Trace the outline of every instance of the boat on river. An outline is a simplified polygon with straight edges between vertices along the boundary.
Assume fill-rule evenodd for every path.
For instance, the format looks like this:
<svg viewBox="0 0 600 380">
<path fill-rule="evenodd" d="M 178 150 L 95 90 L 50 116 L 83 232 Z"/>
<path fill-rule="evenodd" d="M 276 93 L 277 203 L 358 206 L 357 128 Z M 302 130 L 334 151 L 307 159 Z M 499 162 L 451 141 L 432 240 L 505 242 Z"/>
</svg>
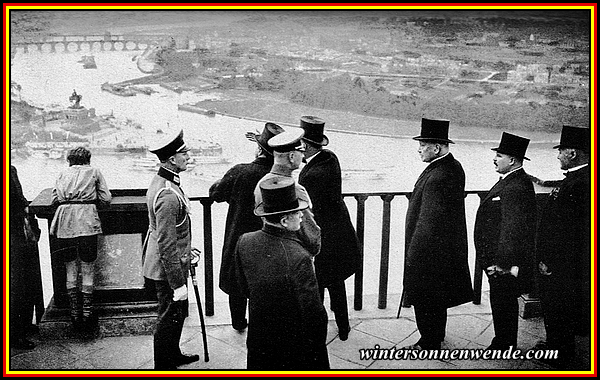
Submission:
<svg viewBox="0 0 600 380">
<path fill-rule="evenodd" d="M 197 103 L 186 103 L 182 104 L 178 104 L 178 110 L 180 110 L 189 112 L 196 113 L 212 117 L 216 115 L 216 112 L 213 110 L 207 109 L 200 107 L 199 107 Z"/>
<path fill-rule="evenodd" d="M 93 55 L 89 56 L 85 55 L 83 56 L 82 56 L 80 61 L 77 62 L 79 63 L 83 63 L 84 70 L 85 69 L 96 69 L 97 67 L 94 56 Z"/>
<path fill-rule="evenodd" d="M 158 92 L 150 87 L 144 86 L 129 86 L 129 89 L 133 91 L 147 95 L 152 95 L 150 94 L 154 93 Z"/>
<path fill-rule="evenodd" d="M 107 82 L 104 82 L 101 86 L 102 91 L 106 91 L 116 95 L 123 96 L 135 96 L 137 92 L 127 87 L 115 84 L 111 84 Z"/>
</svg>

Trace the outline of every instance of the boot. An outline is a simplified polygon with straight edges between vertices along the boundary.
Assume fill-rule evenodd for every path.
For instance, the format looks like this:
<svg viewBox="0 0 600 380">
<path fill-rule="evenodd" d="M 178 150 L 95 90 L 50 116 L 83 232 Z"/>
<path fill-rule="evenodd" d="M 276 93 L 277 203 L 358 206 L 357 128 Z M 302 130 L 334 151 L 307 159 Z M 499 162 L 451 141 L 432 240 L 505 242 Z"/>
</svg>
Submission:
<svg viewBox="0 0 600 380">
<path fill-rule="evenodd" d="M 83 324 L 86 329 L 92 329 L 95 324 L 95 315 L 93 309 L 93 293 L 87 293 L 83 292 L 83 306 L 82 310 Z"/>
<path fill-rule="evenodd" d="M 69 298 L 70 310 L 70 317 L 73 327 L 77 330 L 81 329 L 82 320 L 80 304 L 79 299 L 79 293 L 77 288 L 71 288 L 66 290 Z"/>
</svg>

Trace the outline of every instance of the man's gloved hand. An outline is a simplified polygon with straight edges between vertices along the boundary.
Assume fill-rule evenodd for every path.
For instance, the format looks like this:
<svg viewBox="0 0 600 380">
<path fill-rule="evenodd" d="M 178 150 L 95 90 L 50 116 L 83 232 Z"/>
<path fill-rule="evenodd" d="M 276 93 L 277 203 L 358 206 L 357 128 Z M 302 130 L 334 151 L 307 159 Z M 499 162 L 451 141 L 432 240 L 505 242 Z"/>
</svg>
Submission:
<svg viewBox="0 0 600 380">
<path fill-rule="evenodd" d="M 187 300 L 188 296 L 187 286 L 185 285 L 182 286 L 174 290 L 173 302 L 174 301 L 180 301 Z"/>
</svg>

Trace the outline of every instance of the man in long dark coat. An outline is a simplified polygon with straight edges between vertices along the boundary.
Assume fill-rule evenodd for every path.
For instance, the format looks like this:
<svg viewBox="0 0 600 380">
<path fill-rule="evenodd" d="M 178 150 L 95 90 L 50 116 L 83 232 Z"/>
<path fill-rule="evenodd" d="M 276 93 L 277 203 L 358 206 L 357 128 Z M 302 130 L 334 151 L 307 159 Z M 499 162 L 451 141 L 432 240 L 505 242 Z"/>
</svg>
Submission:
<svg viewBox="0 0 600 380">
<path fill-rule="evenodd" d="M 504 132 L 499 147 L 493 148 L 496 152 L 493 162 L 501 178 L 483 198 L 478 209 L 475 223 L 474 236 L 477 258 L 486 272 L 490 287 L 490 299 L 495 335 L 488 349 L 492 350 L 507 350 L 511 346 L 516 349 L 518 330 L 518 296 L 529 291 L 533 274 L 535 229 L 537 221 L 536 216 L 537 209 L 533 184 L 523 168 L 523 160 L 529 160 L 525 155 L 529 140 L 525 138 Z"/>
<path fill-rule="evenodd" d="M 471 301 L 473 296 L 467 256 L 468 252 L 464 197 L 465 176 L 462 166 L 449 151 L 449 143 L 453 143 L 448 137 L 449 121 L 422 119 L 421 135 L 413 138 L 419 141 L 419 151 L 422 161 L 429 163 L 418 179 L 409 201 L 406 219 L 405 240 L 404 297 L 406 303 L 413 305 L 418 329 L 422 336 L 416 344 L 409 347 L 412 349 L 440 349 L 441 343 L 444 339 L 448 308 Z"/>
<path fill-rule="evenodd" d="M 257 157 L 250 163 L 238 164 L 229 169 L 223 177 L 212 185 L 209 190 L 209 197 L 216 202 L 227 202 L 229 206 L 227 217 L 219 279 L 219 287 L 228 294 L 231 319 L 233 328 L 239 331 L 244 330 L 247 326 L 246 311 L 247 301 L 246 297 L 235 292 L 236 287 L 232 285 L 232 276 L 234 269 L 234 253 L 238 238 L 245 233 L 260 230 L 262 226 L 262 219 L 254 214 L 254 191 L 257 184 L 271 169 L 274 163 L 273 150 L 267 143 L 270 138 L 284 131 L 279 125 L 272 123 L 266 123 L 261 135 L 252 135 L 252 140 L 256 142 L 258 146 Z"/>
<path fill-rule="evenodd" d="M 536 241 L 536 252 L 540 277 L 540 293 L 546 333 L 546 343 L 539 348 L 558 350 L 558 359 L 549 363 L 561 369 L 572 365 L 575 354 L 575 336 L 585 336 L 590 334 L 591 296 L 590 292 L 591 266 L 591 254 L 590 236 L 591 220 L 589 146 L 590 148 L 590 129 L 563 126 L 560 143 L 556 146 L 562 170 L 566 170 L 565 177 L 560 185 L 551 192 L 543 209 Z"/>
<path fill-rule="evenodd" d="M 24 223 L 27 213 L 29 202 L 24 196 L 21 184 L 15 167 L 11 165 L 9 178 L 10 206 L 9 218 L 10 222 L 9 237 L 10 246 L 9 250 L 10 258 L 10 332 L 10 347 L 20 349 L 33 349 L 36 345 L 27 338 L 27 332 L 31 325 L 34 306 L 38 309 L 40 303 L 38 299 L 42 297 L 42 289 L 37 242 L 28 241 L 24 232 Z M 36 222 L 31 226 L 39 236 L 39 229 Z"/>
<path fill-rule="evenodd" d="M 247 340 L 247 369 L 252 370 L 328 370 L 329 364 L 326 341 L 327 333 L 327 315 L 319 296 L 312 255 L 304 246 L 297 233 L 303 221 L 303 210 L 308 209 L 308 202 L 297 198 L 294 179 L 281 176 L 268 178 L 259 183 L 262 199 L 256 208 L 255 213 L 265 219 L 262 230 L 244 234 L 239 239 L 236 250 L 236 275 L 240 290 L 249 300 L 249 322 Z"/>
<path fill-rule="evenodd" d="M 306 143 L 306 150 L 305 155 L 307 163 L 300 172 L 298 182 L 306 188 L 313 203 L 314 219 L 321 228 L 321 251 L 315 259 L 315 267 L 321 299 L 323 300 L 325 288 L 328 289 L 331 302 L 331 308 L 334 313 L 340 339 L 346 341 L 350 329 L 346 291 L 344 280 L 354 274 L 360 262 L 359 242 L 347 208 L 342 196 L 342 186 L 341 169 L 337 156 L 330 150 L 322 148 L 330 142 L 324 134 L 324 121 L 314 116 L 303 116 L 301 120 L 301 127 L 305 132 L 303 139 Z"/>
</svg>

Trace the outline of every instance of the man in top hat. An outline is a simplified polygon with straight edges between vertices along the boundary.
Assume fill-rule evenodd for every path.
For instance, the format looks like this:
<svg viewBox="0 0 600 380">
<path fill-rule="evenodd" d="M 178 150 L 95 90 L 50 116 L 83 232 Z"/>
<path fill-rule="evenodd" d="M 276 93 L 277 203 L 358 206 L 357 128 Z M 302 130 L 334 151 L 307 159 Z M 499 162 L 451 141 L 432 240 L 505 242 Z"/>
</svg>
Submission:
<svg viewBox="0 0 600 380">
<path fill-rule="evenodd" d="M 330 150 L 323 148 L 330 142 L 324 134 L 324 128 L 325 122 L 320 118 L 312 116 L 302 116 L 300 125 L 304 132 L 303 140 L 306 144 L 305 156 L 307 163 L 300 172 L 298 182 L 305 187 L 313 203 L 314 218 L 321 229 L 321 251 L 315 259 L 315 269 L 319 285 L 320 296 L 323 302 L 325 288 L 327 288 L 330 296 L 331 308 L 334 313 L 341 341 L 347 340 L 350 329 L 346 291 L 344 280 L 354 274 L 360 262 L 359 242 L 347 208 L 342 196 L 342 181 L 340 164 L 336 155 Z"/>
<path fill-rule="evenodd" d="M 237 244 L 235 255 L 236 277 L 241 291 L 249 300 L 249 321 L 247 341 L 247 369 L 252 370 L 325 370 L 330 369 L 326 344 L 327 330 L 327 315 L 319 297 L 317 282 L 313 267 L 312 255 L 305 247 L 297 234 L 303 223 L 303 210 L 308 209 L 309 203 L 297 197 L 295 182 L 292 178 L 281 176 L 268 178 L 260 182 L 261 201 L 255 209 L 255 214 L 263 218 L 264 224 L 261 230 L 242 235 Z"/>
<path fill-rule="evenodd" d="M 560 368 L 578 365 L 573 361 L 575 353 L 575 336 L 587 336 L 590 332 L 590 317 L 591 313 L 590 300 L 591 257 L 590 232 L 591 225 L 590 174 L 590 129 L 567 126 L 563 126 L 559 144 L 553 148 L 558 149 L 558 159 L 565 176 L 559 186 L 552 190 L 543 207 L 536 240 L 536 253 L 540 278 L 540 295 L 546 332 L 546 343 L 537 347 L 558 350 L 558 359 L 548 363 Z"/>
<path fill-rule="evenodd" d="M 464 196 L 465 176 L 462 166 L 449 151 L 449 144 L 454 142 L 448 139 L 449 120 L 433 120 L 423 118 L 421 126 L 421 135 L 413 138 L 419 142 L 419 155 L 428 165 L 417 180 L 408 204 L 405 233 L 405 257 L 403 287 L 404 303 L 413 305 L 417 326 L 421 336 L 417 343 L 406 348 L 415 349 L 439 349 L 444 339 L 448 308 L 471 301 L 473 296 L 467 255 L 468 251 Z"/>
<path fill-rule="evenodd" d="M 239 331 L 243 331 L 247 326 L 246 311 L 247 301 L 246 297 L 235 292 L 236 286 L 232 282 L 235 246 L 239 237 L 245 233 L 260 230 L 262 226 L 262 219 L 254 214 L 254 191 L 257 184 L 272 168 L 274 161 L 272 148 L 268 146 L 268 140 L 285 130 L 275 123 L 266 123 L 261 134 L 251 134 L 251 140 L 257 143 L 257 153 L 255 159 L 249 163 L 237 164 L 227 171 L 224 176 L 213 184 L 209 190 L 209 197 L 216 202 L 227 202 L 229 206 L 226 223 L 219 280 L 219 286 L 228 296 L 232 327 Z"/>
<path fill-rule="evenodd" d="M 158 303 L 158 317 L 153 339 L 155 369 L 160 370 L 176 369 L 180 365 L 186 364 L 199 360 L 199 355 L 186 355 L 181 352 L 179 344 L 184 321 L 188 314 L 187 286 L 191 255 L 190 205 L 189 200 L 181 188 L 179 173 L 186 170 L 189 158 L 188 149 L 183 139 L 183 130 L 176 132 L 148 149 L 160 159 L 160 167 L 157 174 L 152 180 L 147 192 L 146 197 L 149 219 L 149 229 L 142 258 L 143 272 L 147 288 L 156 292 Z"/>
<path fill-rule="evenodd" d="M 260 180 L 255 189 L 254 194 L 254 202 L 255 206 L 259 205 L 262 201 L 262 193 L 260 190 L 260 183 L 271 178 L 289 178 L 293 179 L 293 172 L 299 168 L 304 158 L 304 153 L 306 149 L 306 145 L 302 139 L 305 131 L 299 128 L 293 128 L 281 133 L 268 140 L 268 145 L 273 149 L 274 163 L 270 171 Z M 305 248 L 314 256 L 320 252 L 321 246 L 321 228 L 316 223 L 312 209 L 312 202 L 308 193 L 304 187 L 296 182 L 295 184 L 297 195 L 299 199 L 308 203 L 309 207 L 303 211 L 303 222 L 300 229 L 297 233 Z"/>
<path fill-rule="evenodd" d="M 516 349 L 518 328 L 518 296 L 529 291 L 533 274 L 535 227 L 537 222 L 536 215 L 537 209 L 533 185 L 523 167 L 523 161 L 528 159 L 525 155 L 530 139 L 504 132 L 498 147 L 491 149 L 496 152 L 493 162 L 501 178 L 482 199 L 477 212 L 474 231 L 474 238 L 476 250 L 476 259 L 487 274 L 490 288 L 490 301 L 493 319 L 495 336 L 487 349 L 492 350 L 507 350 L 511 346 Z"/>
</svg>

